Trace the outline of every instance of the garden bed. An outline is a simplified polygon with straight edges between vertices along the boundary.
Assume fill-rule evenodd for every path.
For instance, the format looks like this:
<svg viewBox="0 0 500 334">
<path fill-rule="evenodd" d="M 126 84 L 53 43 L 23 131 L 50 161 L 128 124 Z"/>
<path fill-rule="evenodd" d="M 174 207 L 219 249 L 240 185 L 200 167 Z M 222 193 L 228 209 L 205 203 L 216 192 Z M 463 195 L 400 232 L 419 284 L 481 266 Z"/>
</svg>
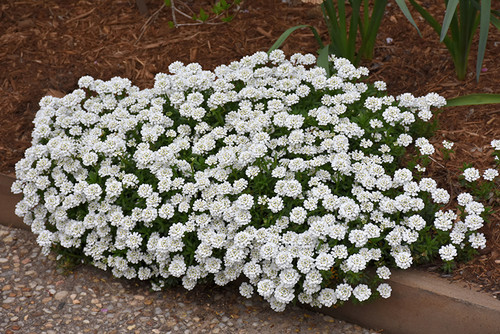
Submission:
<svg viewBox="0 0 500 334">
<path fill-rule="evenodd" d="M 2 99 L 2 119 L 7 121 L 0 134 L 1 172 L 11 173 L 15 163 L 29 145 L 32 120 L 37 109 L 38 100 L 45 94 L 62 96 L 75 88 L 79 77 L 87 73 L 103 80 L 117 75 L 128 78 L 141 87 L 150 86 L 154 73 L 164 71 L 172 61 L 197 62 L 209 69 L 259 50 L 266 50 L 285 29 L 293 25 L 305 23 L 313 24 L 324 31 L 320 15 L 315 8 L 308 6 L 289 6 L 278 1 L 269 2 L 255 1 L 244 4 L 242 10 L 233 22 L 218 26 L 183 27 L 176 30 L 168 28 L 169 13 L 165 8 L 149 19 L 140 15 L 130 2 L 99 3 L 93 6 L 84 2 L 70 7 L 63 2 L 49 2 L 31 9 L 30 4 L 12 2 L 2 5 L 2 14 L 7 18 L 0 25 L 13 23 L 0 38 L 7 45 L 5 54 L 0 54 L 0 64 L 13 70 L 0 74 L 0 86 L 7 99 Z M 497 92 L 500 85 L 499 66 L 494 60 L 499 50 L 499 35 L 496 30 L 491 32 L 481 81 L 477 84 L 471 74 L 464 83 L 455 79 L 451 60 L 433 32 L 426 26 L 422 27 L 424 39 L 419 39 L 417 34 L 397 11 L 390 7 L 379 35 L 374 61 L 365 65 L 372 70 L 371 80 L 386 80 L 390 94 L 410 92 L 418 96 L 434 90 L 448 98 L 469 93 L 486 93 Z M 437 145 L 443 138 L 455 142 L 455 153 L 449 161 L 438 155 L 428 169 L 429 174 L 438 180 L 440 186 L 449 190 L 453 196 L 461 191 L 457 179 L 463 162 L 474 162 L 476 167 L 483 169 L 491 165 L 489 141 L 500 138 L 499 108 L 494 106 L 448 109 L 440 115 L 441 128 L 432 141 Z M 478 283 L 494 294 L 499 291 L 500 276 L 498 263 L 500 256 L 498 244 L 500 240 L 498 212 L 494 212 L 490 224 L 483 229 L 488 239 L 488 247 L 473 261 L 458 268 L 454 273 L 454 278 Z M 282 48 L 289 54 L 296 52 L 314 52 L 316 48 L 311 34 L 304 30 L 293 36 Z M 151 14 L 161 6 L 157 2 L 148 2 Z M 430 8 L 438 13 L 437 1 L 431 1 Z M 493 198 L 489 204 L 498 206 L 498 199 Z M 386 38 L 393 38 L 389 44 Z"/>
</svg>

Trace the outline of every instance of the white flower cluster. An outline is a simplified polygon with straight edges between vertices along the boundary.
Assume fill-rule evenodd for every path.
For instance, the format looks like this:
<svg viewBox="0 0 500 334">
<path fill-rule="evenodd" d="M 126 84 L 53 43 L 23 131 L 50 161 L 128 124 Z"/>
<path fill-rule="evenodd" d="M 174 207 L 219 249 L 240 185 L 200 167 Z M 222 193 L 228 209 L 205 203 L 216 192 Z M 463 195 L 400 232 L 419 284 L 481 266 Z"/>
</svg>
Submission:
<svg viewBox="0 0 500 334">
<path fill-rule="evenodd" d="M 417 181 L 409 169 L 398 167 L 395 154 L 414 141 L 423 154 L 432 154 L 434 147 L 424 138 L 412 138 L 411 126 L 419 119 L 426 121 L 432 116 L 429 108 L 443 106 L 447 101 L 434 93 L 418 99 L 407 93 L 395 98 L 384 94 L 385 84 L 378 81 L 374 87 L 354 81 L 369 73 L 365 68 L 356 68 L 345 59 L 331 58 L 336 75 L 327 78 L 325 69 L 314 67 L 315 56 L 295 54 L 288 61 L 279 49 L 269 54 L 261 52 L 207 72 L 197 64 L 172 63 L 169 68 L 170 74 L 157 74 L 153 89 L 138 90 L 126 79 L 114 78 L 107 82 L 87 77 L 80 78 L 79 89 L 62 98 L 44 97 L 36 116 L 32 146 L 16 167 L 17 180 L 12 187 L 13 192 L 25 194 L 15 210 L 38 236 L 38 242 L 46 253 L 53 244 L 76 251 L 98 267 L 111 270 L 116 277 L 150 279 L 157 289 L 174 279 L 190 290 L 201 280 L 209 279 L 222 286 L 243 276 L 249 281 L 241 285 L 241 294 L 248 297 L 255 293 L 266 299 L 276 311 L 281 311 L 295 299 L 314 306 L 330 306 L 353 298 L 362 301 L 374 296 L 390 297 L 391 288 L 385 281 L 390 275 L 389 265 L 407 269 L 414 262 L 410 247 L 427 227 L 448 233 L 450 242 L 438 251 L 444 260 L 452 260 L 462 246 L 484 247 L 484 235 L 474 232 L 482 226 L 482 207 L 464 194 L 460 199 L 468 214 L 462 223 L 453 212 L 436 212 L 434 219 L 426 222 L 423 214 L 428 204 L 449 202 L 449 194 L 428 177 Z M 374 285 L 352 283 L 369 265 L 378 267 Z"/>
</svg>

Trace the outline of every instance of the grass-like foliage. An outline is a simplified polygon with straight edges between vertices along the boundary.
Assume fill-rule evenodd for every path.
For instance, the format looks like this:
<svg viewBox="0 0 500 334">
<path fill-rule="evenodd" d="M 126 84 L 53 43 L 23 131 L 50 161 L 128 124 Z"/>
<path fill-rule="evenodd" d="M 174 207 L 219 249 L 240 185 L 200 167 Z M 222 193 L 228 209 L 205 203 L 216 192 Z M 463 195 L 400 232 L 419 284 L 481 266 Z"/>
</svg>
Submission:
<svg viewBox="0 0 500 334">
<path fill-rule="evenodd" d="M 316 56 L 295 54 L 288 60 L 279 49 L 268 54 L 262 51 L 211 71 L 203 71 L 199 64 L 172 63 L 167 74 L 158 74 L 152 89 L 138 90 L 128 79 L 114 78 L 107 82 L 83 76 L 79 82 L 80 88 L 62 98 L 43 97 L 35 121 L 32 146 L 16 166 L 17 179 L 11 190 L 25 195 L 15 211 L 30 225 L 45 253 L 55 251 L 111 271 L 115 276 L 152 281 L 154 289 L 177 283 L 191 290 L 199 281 L 224 285 L 243 276 L 240 292 L 247 297 L 257 292 L 278 312 L 294 301 L 317 306 L 330 306 L 350 300 L 362 301 L 379 296 L 388 298 L 392 290 L 387 281 L 393 268 L 407 269 L 414 263 L 441 258 L 448 266 L 485 246 L 485 237 L 476 231 L 483 225 L 483 207 L 468 194 L 461 195 L 457 211 L 440 210 L 451 199 L 447 191 L 438 187 L 433 179 L 418 176 L 419 171 L 401 166 L 406 149 L 411 146 L 424 157 L 434 153 L 434 148 L 422 134 L 434 116 L 430 108 L 445 106 L 445 99 L 433 93 L 417 98 L 408 93 L 395 97 L 385 94 L 385 83 L 366 84 L 358 80 L 369 74 L 367 68 L 356 68 L 346 59 L 330 57 L 332 77 L 327 77 L 325 68 L 315 67 Z"/>
</svg>

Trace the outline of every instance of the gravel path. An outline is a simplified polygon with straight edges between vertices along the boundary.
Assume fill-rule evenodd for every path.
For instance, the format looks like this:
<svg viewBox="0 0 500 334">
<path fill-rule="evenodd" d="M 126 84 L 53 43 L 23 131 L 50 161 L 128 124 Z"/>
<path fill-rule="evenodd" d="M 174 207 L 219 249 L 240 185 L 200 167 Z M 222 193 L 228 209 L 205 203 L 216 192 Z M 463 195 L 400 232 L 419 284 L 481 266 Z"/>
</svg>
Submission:
<svg viewBox="0 0 500 334">
<path fill-rule="evenodd" d="M 198 287 L 189 292 L 180 287 L 153 293 L 146 282 L 135 282 L 113 278 L 111 274 L 89 266 L 83 266 L 65 276 L 57 266 L 53 255 L 43 257 L 32 233 L 0 225 L 0 327 L 6 334 L 21 333 L 51 334 L 60 333 L 263 333 L 346 333 L 367 334 L 373 331 L 297 307 L 289 307 L 285 312 L 277 313 L 258 297 L 247 299 L 239 295 L 236 285 L 224 287 L 210 286 Z"/>
</svg>

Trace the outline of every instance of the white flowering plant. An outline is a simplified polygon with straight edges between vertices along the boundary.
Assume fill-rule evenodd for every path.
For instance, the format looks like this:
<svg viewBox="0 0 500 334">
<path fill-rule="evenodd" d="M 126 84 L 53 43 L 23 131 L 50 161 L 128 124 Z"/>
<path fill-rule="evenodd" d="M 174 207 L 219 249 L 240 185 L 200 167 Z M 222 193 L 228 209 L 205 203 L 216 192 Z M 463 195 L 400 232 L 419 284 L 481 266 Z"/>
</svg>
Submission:
<svg viewBox="0 0 500 334">
<path fill-rule="evenodd" d="M 495 162 L 496 168 L 488 168 L 482 171 L 482 172 L 469 163 L 464 163 L 462 169 L 462 173 L 459 178 L 460 183 L 463 187 L 468 189 L 474 197 L 484 202 L 499 198 L 500 197 L 499 176 L 499 168 L 498 157 L 500 154 L 500 149 L 499 140 L 494 140 L 490 143 L 494 150 L 493 155 L 496 161 Z M 491 207 L 487 207 L 486 210 L 491 211 Z"/>
<path fill-rule="evenodd" d="M 158 73 L 152 89 L 139 90 L 129 80 L 116 77 L 107 82 L 86 76 L 79 80 L 79 89 L 61 98 L 43 97 L 35 121 L 32 144 L 16 167 L 16 177 L 11 191 L 25 195 L 15 210 L 31 228 L 44 252 L 54 251 L 112 272 L 114 276 L 151 281 L 154 290 L 177 283 L 189 290 L 202 281 L 223 285 L 243 277 L 240 291 L 246 298 L 258 293 L 277 311 L 283 311 L 289 303 L 298 302 L 320 307 L 390 296 L 390 268 L 408 269 L 412 264 L 439 258 L 449 265 L 485 246 L 485 236 L 478 232 L 483 223 L 481 205 L 468 194 L 460 195 L 461 207 L 455 212 L 441 210 L 451 196 L 431 178 L 418 176 L 413 170 L 400 165 L 407 148 L 415 144 L 422 154 L 432 154 L 433 146 L 420 134 L 433 117 L 432 108 L 445 106 L 445 99 L 433 93 L 418 98 L 408 93 L 395 97 L 385 94 L 385 82 L 365 83 L 359 80 L 369 74 L 366 68 L 355 68 L 348 60 L 329 56 L 334 74 L 328 77 L 324 68 L 315 66 L 316 56 L 296 54 L 287 59 L 282 51 L 260 52 L 207 72 L 197 64 L 171 63 L 168 74 Z"/>
</svg>

